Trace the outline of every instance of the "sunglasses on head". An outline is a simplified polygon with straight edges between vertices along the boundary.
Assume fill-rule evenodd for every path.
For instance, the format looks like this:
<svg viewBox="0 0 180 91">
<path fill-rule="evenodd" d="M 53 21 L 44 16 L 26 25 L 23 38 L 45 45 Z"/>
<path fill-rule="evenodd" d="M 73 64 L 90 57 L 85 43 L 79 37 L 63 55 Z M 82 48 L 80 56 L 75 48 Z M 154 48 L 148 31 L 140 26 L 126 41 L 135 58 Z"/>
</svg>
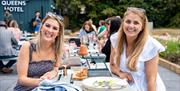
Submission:
<svg viewBox="0 0 180 91">
<path fill-rule="evenodd" d="M 51 12 L 49 12 L 45 15 L 47 16 L 54 17 L 63 22 L 64 20 L 62 16 L 55 14 Z"/>
<path fill-rule="evenodd" d="M 131 11 L 140 12 L 146 14 L 146 11 L 144 9 L 140 8 L 133 7 L 129 7 L 128 6 L 127 11 Z"/>
</svg>

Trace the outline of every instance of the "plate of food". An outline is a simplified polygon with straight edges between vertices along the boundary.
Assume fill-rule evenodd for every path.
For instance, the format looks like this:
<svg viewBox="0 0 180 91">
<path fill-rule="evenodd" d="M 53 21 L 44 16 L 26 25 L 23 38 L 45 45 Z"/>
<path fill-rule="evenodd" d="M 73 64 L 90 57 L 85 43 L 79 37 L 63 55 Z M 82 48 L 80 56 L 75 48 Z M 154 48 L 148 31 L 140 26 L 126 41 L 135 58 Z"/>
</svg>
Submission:
<svg viewBox="0 0 180 91">
<path fill-rule="evenodd" d="M 82 81 L 82 85 L 83 87 L 93 91 L 110 91 L 119 90 L 127 87 L 128 86 L 128 82 L 124 79 L 124 80 L 119 78 L 113 77 L 89 77 L 91 78 L 87 78 Z"/>
</svg>

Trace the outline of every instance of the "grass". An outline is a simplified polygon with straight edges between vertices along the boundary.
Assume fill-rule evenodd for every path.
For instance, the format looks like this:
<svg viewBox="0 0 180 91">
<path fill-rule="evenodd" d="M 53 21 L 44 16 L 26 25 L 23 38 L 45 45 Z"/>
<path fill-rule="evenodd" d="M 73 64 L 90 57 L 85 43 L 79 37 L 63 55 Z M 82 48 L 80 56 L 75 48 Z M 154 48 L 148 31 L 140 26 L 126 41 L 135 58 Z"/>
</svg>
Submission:
<svg viewBox="0 0 180 91">
<path fill-rule="evenodd" d="M 178 42 L 170 41 L 166 40 L 162 40 L 158 39 L 166 48 L 166 51 L 162 53 L 164 54 L 161 56 L 167 56 L 171 54 L 175 54 L 173 53 L 177 54 L 180 54 L 180 43 Z"/>
<path fill-rule="evenodd" d="M 180 65 L 180 40 L 175 41 L 171 40 L 167 40 L 159 39 L 157 37 L 157 40 L 163 44 L 166 48 L 166 50 L 164 52 L 160 53 L 160 56 L 165 59 L 167 59 L 167 60 L 176 64 Z M 174 37 L 175 38 L 180 36 L 180 29 L 154 29 L 154 31 L 152 31 L 152 35 L 159 36 L 164 35 L 162 34 L 167 33 L 172 37 L 170 38 Z"/>
</svg>

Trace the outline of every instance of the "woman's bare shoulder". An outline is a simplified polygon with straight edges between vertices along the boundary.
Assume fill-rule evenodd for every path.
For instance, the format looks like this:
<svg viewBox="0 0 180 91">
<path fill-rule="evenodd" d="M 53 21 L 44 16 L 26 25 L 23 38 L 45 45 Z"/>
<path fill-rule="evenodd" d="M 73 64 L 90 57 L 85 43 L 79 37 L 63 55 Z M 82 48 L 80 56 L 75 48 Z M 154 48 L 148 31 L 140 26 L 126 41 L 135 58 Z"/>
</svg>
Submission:
<svg viewBox="0 0 180 91">
<path fill-rule="evenodd" d="M 20 53 L 23 49 L 24 52 L 24 50 L 28 50 L 30 45 L 30 42 L 29 41 L 25 41 L 22 45 L 20 49 Z"/>
<path fill-rule="evenodd" d="M 30 46 L 30 42 L 29 41 L 25 41 L 22 45 L 22 47 L 29 47 Z"/>
</svg>

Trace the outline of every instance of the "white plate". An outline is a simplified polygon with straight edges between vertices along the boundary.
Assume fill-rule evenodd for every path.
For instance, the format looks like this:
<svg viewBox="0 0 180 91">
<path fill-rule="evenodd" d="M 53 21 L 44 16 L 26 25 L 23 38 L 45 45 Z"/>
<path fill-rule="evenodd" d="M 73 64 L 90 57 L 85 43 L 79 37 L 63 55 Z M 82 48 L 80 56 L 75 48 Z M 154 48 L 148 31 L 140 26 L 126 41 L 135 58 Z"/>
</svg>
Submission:
<svg viewBox="0 0 180 91">
<path fill-rule="evenodd" d="M 83 80 L 82 85 L 84 87 L 90 90 L 95 91 L 108 91 L 119 90 L 127 87 L 128 86 L 128 82 L 125 80 L 119 79 L 121 78 L 111 77 L 89 77 L 91 78 L 87 78 Z M 111 82 L 107 84 L 109 85 L 106 84 L 108 83 L 104 84 L 104 82 Z"/>
</svg>

